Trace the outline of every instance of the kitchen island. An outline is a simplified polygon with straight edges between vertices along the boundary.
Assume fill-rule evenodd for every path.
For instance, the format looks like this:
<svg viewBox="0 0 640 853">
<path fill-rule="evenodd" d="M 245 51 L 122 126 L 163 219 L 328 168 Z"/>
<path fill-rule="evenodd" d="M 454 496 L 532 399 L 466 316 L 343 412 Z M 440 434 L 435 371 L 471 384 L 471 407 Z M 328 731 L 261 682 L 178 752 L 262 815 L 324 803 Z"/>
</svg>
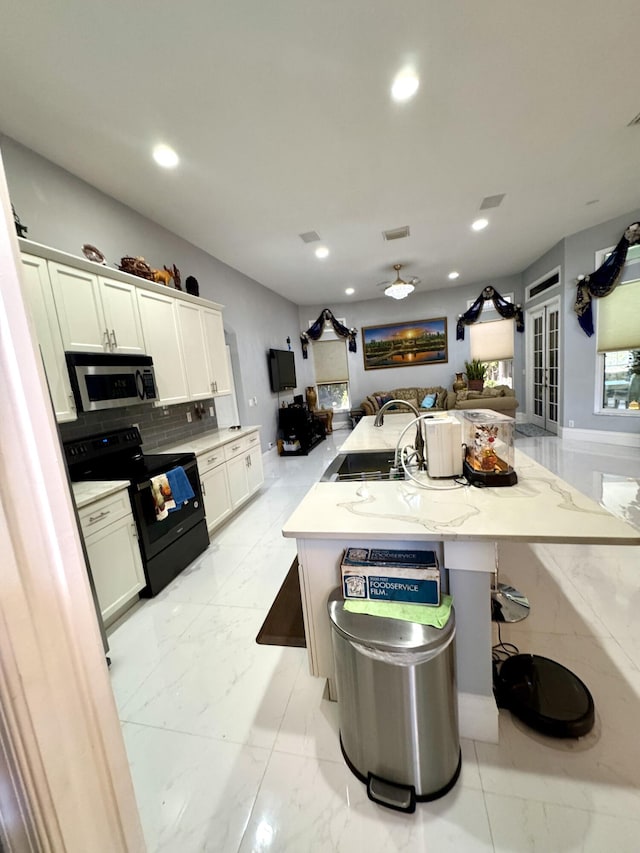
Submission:
<svg viewBox="0 0 640 853">
<path fill-rule="evenodd" d="M 423 474 L 426 490 L 410 481 L 317 482 L 285 523 L 282 535 L 297 539 L 300 579 L 310 671 L 315 676 L 328 679 L 330 695 L 334 697 L 332 648 L 326 602 L 331 591 L 340 584 L 340 559 L 345 546 L 433 548 L 445 569 L 456 612 L 456 657 L 461 735 L 482 741 L 498 742 L 498 713 L 493 696 L 491 650 L 492 641 L 490 592 L 499 542 L 606 544 L 640 546 L 640 533 L 518 450 L 514 458 L 519 484 L 504 488 L 457 487 L 451 480 L 431 480 Z M 344 451 L 394 450 L 399 434 L 413 416 L 398 413 L 385 418 L 382 428 L 373 427 L 374 417 L 363 417 L 340 450 Z"/>
</svg>

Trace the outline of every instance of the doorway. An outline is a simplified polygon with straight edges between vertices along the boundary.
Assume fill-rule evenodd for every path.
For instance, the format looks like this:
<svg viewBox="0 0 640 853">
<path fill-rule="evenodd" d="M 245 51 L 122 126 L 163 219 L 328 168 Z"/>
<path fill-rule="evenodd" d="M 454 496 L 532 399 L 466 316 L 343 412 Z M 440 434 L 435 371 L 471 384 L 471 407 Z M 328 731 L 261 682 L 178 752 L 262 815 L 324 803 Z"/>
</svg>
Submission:
<svg viewBox="0 0 640 853">
<path fill-rule="evenodd" d="M 560 392 L 560 298 L 556 297 L 527 311 L 527 385 L 528 391 L 527 410 L 530 422 L 556 435 L 558 431 Z"/>
</svg>

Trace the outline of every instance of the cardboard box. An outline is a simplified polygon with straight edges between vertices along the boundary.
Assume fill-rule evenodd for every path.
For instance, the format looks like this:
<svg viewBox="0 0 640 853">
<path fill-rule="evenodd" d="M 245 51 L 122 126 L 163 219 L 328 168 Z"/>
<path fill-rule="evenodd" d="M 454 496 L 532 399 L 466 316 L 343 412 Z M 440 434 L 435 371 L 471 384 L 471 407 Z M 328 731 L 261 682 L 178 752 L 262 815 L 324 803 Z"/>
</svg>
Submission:
<svg viewBox="0 0 640 853">
<path fill-rule="evenodd" d="M 400 602 L 436 606 L 440 605 L 440 572 L 436 555 L 431 551 L 409 551 L 381 549 L 348 548 L 345 552 L 341 565 L 343 596 L 347 599 Z"/>
</svg>

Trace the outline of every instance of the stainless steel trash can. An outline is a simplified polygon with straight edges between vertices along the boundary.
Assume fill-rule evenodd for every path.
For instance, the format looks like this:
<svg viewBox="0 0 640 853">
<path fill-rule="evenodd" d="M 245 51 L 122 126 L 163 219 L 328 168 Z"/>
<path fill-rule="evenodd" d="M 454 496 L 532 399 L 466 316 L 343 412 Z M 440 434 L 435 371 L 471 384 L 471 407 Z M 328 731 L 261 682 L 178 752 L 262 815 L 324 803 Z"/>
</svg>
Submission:
<svg viewBox="0 0 640 853">
<path fill-rule="evenodd" d="M 352 772 L 366 785 L 369 799 L 391 808 L 413 812 L 417 801 L 433 800 L 446 794 L 457 781 L 461 766 L 455 673 L 455 618 L 453 607 L 446 626 L 440 629 L 400 620 L 351 613 L 344 609 L 342 592 L 339 587 L 330 596 L 328 602 L 335 666 L 341 744 L 343 755 Z"/>
</svg>

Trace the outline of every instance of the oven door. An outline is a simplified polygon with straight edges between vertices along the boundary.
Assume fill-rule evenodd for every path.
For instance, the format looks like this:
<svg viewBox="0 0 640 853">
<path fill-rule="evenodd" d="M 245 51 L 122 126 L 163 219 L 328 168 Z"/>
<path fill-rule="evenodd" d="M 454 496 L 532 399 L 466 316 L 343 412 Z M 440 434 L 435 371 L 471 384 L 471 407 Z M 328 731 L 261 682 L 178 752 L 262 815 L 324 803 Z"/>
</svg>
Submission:
<svg viewBox="0 0 640 853">
<path fill-rule="evenodd" d="M 196 496 L 180 509 L 169 513 L 166 519 L 157 522 L 150 481 L 131 486 L 133 508 L 139 535 L 142 554 L 145 562 L 153 558 L 165 548 L 187 533 L 205 517 L 197 463 L 195 459 L 182 466 Z"/>
</svg>

